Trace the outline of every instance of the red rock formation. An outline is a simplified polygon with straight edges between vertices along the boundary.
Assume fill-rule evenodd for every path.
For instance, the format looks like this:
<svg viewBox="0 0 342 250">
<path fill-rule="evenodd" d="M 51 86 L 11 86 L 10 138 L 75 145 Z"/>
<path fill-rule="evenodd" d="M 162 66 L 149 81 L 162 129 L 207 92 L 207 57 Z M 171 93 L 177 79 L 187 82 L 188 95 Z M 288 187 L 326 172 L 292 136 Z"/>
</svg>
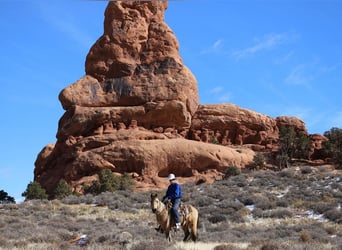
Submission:
<svg viewBox="0 0 342 250">
<path fill-rule="evenodd" d="M 277 125 L 279 128 L 283 126 L 290 126 L 294 127 L 295 131 L 299 133 L 300 132 L 304 134 L 308 135 L 305 125 L 305 124 L 303 121 L 296 117 L 282 116 L 276 118 Z"/>
<path fill-rule="evenodd" d="M 117 173 L 129 172 L 137 182 L 137 189 L 156 188 L 166 187 L 163 178 L 173 171 L 182 181 L 210 182 L 221 176 L 226 167 L 232 165 L 244 167 L 253 160 L 254 152 L 244 145 L 251 144 L 260 149 L 270 148 L 277 143 L 279 127 L 284 125 L 293 126 L 297 130 L 306 132 L 304 123 L 297 118 L 289 117 L 279 117 L 275 119 L 231 104 L 211 105 L 199 105 L 199 100 L 196 80 L 190 71 L 183 63 L 178 50 L 178 42 L 173 32 L 164 22 L 164 12 L 167 7 L 167 1 L 110 1 L 105 11 L 104 33 L 92 47 L 87 56 L 85 65 L 86 75 L 60 92 L 59 99 L 65 111 L 58 124 L 57 143 L 46 146 L 39 154 L 35 163 L 34 177 L 51 195 L 60 178 L 64 178 L 77 191 L 82 191 L 82 185 L 92 183 L 101 169 L 109 169 Z"/>
<path fill-rule="evenodd" d="M 76 83 L 64 89 L 59 97 L 64 109 L 68 110 L 75 105 L 90 107 L 135 106 L 143 106 L 146 114 L 145 120 L 154 125 L 159 121 L 160 117 L 168 113 L 175 114 L 175 126 L 185 127 L 190 125 L 192 116 L 197 109 L 198 103 L 198 92 L 196 79 L 183 63 L 179 53 L 178 42 L 174 34 L 164 21 L 164 12 L 167 6 L 167 1 L 139 1 L 133 2 L 120 1 L 109 3 L 105 13 L 104 33 L 89 51 L 86 61 L 86 75 Z M 161 126 L 166 126 L 165 121 L 161 121 Z"/>
<path fill-rule="evenodd" d="M 278 138 L 278 134 L 279 130 L 275 119 L 265 115 L 260 114 L 250 110 L 242 108 L 232 104 L 220 104 L 218 105 L 200 105 L 192 120 L 191 129 L 196 130 L 205 131 L 209 129 L 218 133 L 223 134 L 222 141 L 218 140 L 219 144 L 226 145 L 234 144 L 236 145 L 251 144 L 268 145 L 276 142 Z"/>
</svg>

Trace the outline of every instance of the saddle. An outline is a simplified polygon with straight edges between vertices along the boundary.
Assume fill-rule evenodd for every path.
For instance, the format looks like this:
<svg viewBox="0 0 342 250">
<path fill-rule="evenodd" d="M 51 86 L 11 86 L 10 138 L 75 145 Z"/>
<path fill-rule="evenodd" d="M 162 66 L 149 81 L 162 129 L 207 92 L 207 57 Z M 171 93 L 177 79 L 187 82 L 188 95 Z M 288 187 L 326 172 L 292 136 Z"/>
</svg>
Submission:
<svg viewBox="0 0 342 250">
<path fill-rule="evenodd" d="M 191 207 L 187 205 L 183 202 L 181 200 L 178 210 L 180 217 L 184 216 L 183 217 L 184 219 L 180 222 L 184 225 L 186 223 L 188 215 L 191 213 Z M 173 218 L 171 211 L 172 205 L 173 205 L 171 201 L 172 200 L 167 200 L 163 203 L 165 204 L 169 214 Z M 155 229 L 156 231 L 162 233 L 164 233 L 163 230 L 160 225 L 156 228 Z"/>
<path fill-rule="evenodd" d="M 190 210 L 191 208 L 185 204 L 185 203 L 181 201 L 179 206 L 178 211 L 179 215 L 184 217 L 184 220 L 185 222 L 188 215 L 191 211 Z M 165 200 L 165 204 L 169 212 L 170 215 L 171 213 L 171 209 L 173 204 L 172 204 L 171 200 L 167 200 L 166 202 Z"/>
</svg>

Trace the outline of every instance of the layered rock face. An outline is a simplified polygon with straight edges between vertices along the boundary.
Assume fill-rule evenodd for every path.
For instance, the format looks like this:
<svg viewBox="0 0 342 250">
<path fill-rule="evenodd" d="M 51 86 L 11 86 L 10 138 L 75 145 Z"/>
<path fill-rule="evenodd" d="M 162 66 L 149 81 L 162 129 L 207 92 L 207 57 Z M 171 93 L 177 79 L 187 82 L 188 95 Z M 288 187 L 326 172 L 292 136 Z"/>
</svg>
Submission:
<svg viewBox="0 0 342 250">
<path fill-rule="evenodd" d="M 118 174 L 130 173 L 136 182 L 137 189 L 164 188 L 167 184 L 164 179 L 171 171 L 182 181 L 212 181 L 221 176 L 227 166 L 233 165 L 243 167 L 253 161 L 254 149 L 271 149 L 278 139 L 279 126 L 288 124 L 298 131 L 306 132 L 304 123 L 297 118 L 289 117 L 272 118 L 231 104 L 219 105 L 199 105 L 199 99 L 196 79 L 183 63 L 179 53 L 178 42 L 174 34 L 164 21 L 164 12 L 167 7 L 167 1 L 110 1 L 105 12 L 104 33 L 92 47 L 87 56 L 85 65 L 86 73 L 81 79 L 61 91 L 59 99 L 65 111 L 59 122 L 56 143 L 47 145 L 39 154 L 35 163 L 34 178 L 51 194 L 61 178 L 65 179 L 77 191 L 82 191 L 82 185 L 87 185 L 97 178 L 100 170 L 109 169 Z"/>
<path fill-rule="evenodd" d="M 164 12 L 167 7 L 167 1 L 124 1 L 120 2 L 110 2 L 105 12 L 104 33 L 89 51 L 86 61 L 86 76 L 74 84 L 62 91 L 59 97 L 64 109 L 68 110 L 75 105 L 87 107 L 139 106 L 144 108 L 144 114 L 139 115 L 139 123 L 145 127 L 162 126 L 189 127 L 191 122 L 191 117 L 198 107 L 198 92 L 196 80 L 189 69 L 184 65 L 180 56 L 178 42 L 174 34 L 164 21 Z M 167 112 L 173 114 L 175 118 L 171 124 Z M 161 120 L 162 115 L 167 116 Z"/>
</svg>

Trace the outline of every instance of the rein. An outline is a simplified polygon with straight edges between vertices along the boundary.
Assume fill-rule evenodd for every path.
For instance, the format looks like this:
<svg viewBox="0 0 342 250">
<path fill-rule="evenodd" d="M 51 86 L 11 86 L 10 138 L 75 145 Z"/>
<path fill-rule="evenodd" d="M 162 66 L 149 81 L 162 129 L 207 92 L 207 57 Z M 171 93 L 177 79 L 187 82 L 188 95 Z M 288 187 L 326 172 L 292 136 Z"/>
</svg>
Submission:
<svg viewBox="0 0 342 250">
<path fill-rule="evenodd" d="M 156 209 L 156 213 L 160 214 L 164 211 L 162 210 L 165 209 L 165 205 L 158 199 L 157 198 L 158 204 Z"/>
</svg>

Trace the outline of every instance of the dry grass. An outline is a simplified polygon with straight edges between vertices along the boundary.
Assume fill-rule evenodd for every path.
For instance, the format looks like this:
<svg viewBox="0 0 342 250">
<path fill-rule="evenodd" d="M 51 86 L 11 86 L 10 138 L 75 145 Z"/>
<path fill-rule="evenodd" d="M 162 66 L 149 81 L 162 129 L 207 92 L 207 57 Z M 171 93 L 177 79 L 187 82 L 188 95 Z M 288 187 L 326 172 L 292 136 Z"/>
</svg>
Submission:
<svg viewBox="0 0 342 250">
<path fill-rule="evenodd" d="M 0 249 L 76 249 L 80 247 L 68 242 L 72 239 L 85 234 L 88 241 L 83 249 L 163 250 L 204 249 L 226 250 L 247 249 L 339 249 L 342 244 L 342 214 L 341 210 L 342 190 L 342 176 L 338 171 L 334 173 L 305 168 L 294 168 L 276 172 L 268 171 L 243 173 L 209 185 L 204 184 L 197 186 L 190 183 L 183 185 L 184 200 L 197 207 L 200 214 L 198 243 L 180 243 L 184 235 L 180 232 L 173 234 L 174 241 L 170 243 L 166 241 L 165 237 L 154 230 L 156 224 L 154 215 L 150 210 L 149 199 L 150 193 L 137 193 L 121 191 L 114 193 L 104 193 L 98 196 L 87 195 L 79 197 L 71 196 L 61 201 L 30 201 L 15 205 L 0 205 Z"/>
</svg>

